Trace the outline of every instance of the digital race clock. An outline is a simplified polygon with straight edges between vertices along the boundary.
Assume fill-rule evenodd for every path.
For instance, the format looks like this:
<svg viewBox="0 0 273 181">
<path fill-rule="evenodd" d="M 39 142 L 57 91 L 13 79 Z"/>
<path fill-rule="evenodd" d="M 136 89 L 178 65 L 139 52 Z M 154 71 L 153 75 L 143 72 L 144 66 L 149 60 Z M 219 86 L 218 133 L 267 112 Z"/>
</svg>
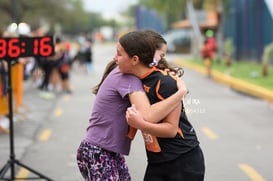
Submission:
<svg viewBox="0 0 273 181">
<path fill-rule="evenodd" d="M 45 36 L 43 37 L 20 37 L 4 38 L 0 38 L 0 59 L 4 59 L 8 60 L 13 59 L 20 57 L 45 57 L 54 55 L 54 40 L 53 36 Z"/>
</svg>

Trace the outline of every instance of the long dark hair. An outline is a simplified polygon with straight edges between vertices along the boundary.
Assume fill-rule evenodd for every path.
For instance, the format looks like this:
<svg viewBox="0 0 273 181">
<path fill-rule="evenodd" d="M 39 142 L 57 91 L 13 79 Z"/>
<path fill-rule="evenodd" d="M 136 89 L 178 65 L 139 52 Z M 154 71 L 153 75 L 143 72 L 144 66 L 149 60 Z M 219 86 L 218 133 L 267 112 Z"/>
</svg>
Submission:
<svg viewBox="0 0 273 181">
<path fill-rule="evenodd" d="M 148 36 L 142 31 L 133 31 L 127 33 L 121 37 L 120 36 L 119 42 L 126 52 L 130 58 L 136 55 L 138 56 L 140 61 L 146 65 L 148 66 L 153 60 L 153 57 L 155 53 L 156 47 L 150 40 L 150 39 L 145 37 Z M 97 85 L 93 88 L 92 93 L 97 94 L 98 91 L 100 87 L 104 80 L 113 69 L 117 66 L 114 59 L 107 64 L 101 80 L 98 85 Z"/>
<path fill-rule="evenodd" d="M 110 72 L 114 69 L 117 65 L 115 61 L 116 60 L 113 60 L 109 62 L 106 66 L 105 70 L 101 79 L 99 83 L 94 87 L 93 86 L 92 93 L 96 95 L 101 85 Z"/>
<path fill-rule="evenodd" d="M 156 50 L 161 49 L 164 44 L 167 45 L 167 43 L 165 39 L 158 33 L 152 30 L 146 29 L 145 30 L 141 30 L 150 38 L 150 41 L 152 41 L 156 48 Z M 158 65 L 156 67 L 162 70 L 167 70 L 174 73 L 180 77 L 184 74 L 184 70 L 180 67 L 172 65 L 172 66 L 169 64 L 167 60 L 163 57 L 158 61 Z"/>
<path fill-rule="evenodd" d="M 163 44 L 167 44 L 167 43 L 163 37 L 158 33 L 154 31 L 150 30 L 146 29 L 148 30 L 134 31 L 130 32 L 122 36 L 119 40 L 119 42 L 124 49 L 128 55 L 129 57 L 133 57 L 134 55 L 138 56 L 140 61 L 147 66 L 149 66 L 149 64 L 153 62 L 153 58 L 156 50 L 162 48 Z M 170 66 L 166 59 L 162 58 L 158 63 L 157 68 L 164 70 L 167 70 L 176 74 L 180 77 L 182 76 L 184 72 L 182 68 L 178 67 Z M 92 93 L 97 94 L 98 91 L 100 87 L 104 80 L 107 76 L 117 65 L 114 59 L 107 64 L 107 65 L 103 74 L 101 81 L 93 88 Z"/>
<path fill-rule="evenodd" d="M 126 34 L 119 39 L 119 42 L 129 56 L 130 57 L 134 57 L 132 56 L 136 55 L 140 58 L 139 59 L 143 64 L 148 66 L 149 64 L 153 62 L 153 58 L 156 50 L 156 46 L 155 45 L 150 39 L 148 35 L 143 31 L 133 31 Z"/>
</svg>

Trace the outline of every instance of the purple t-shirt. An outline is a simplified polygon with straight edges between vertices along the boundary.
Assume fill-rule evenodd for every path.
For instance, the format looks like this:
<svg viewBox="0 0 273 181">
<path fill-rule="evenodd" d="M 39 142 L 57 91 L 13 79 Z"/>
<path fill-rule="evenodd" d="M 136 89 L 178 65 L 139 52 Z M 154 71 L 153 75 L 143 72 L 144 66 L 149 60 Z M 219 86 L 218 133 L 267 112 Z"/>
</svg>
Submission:
<svg viewBox="0 0 273 181">
<path fill-rule="evenodd" d="M 118 67 L 113 70 L 110 73 L 106 78 L 100 88 L 97 94 L 96 99 L 94 103 L 93 109 L 87 130 L 87 133 L 84 140 L 94 145 L 99 146 L 107 150 L 127 155 L 129 154 L 131 141 L 127 136 L 129 128 L 125 117 L 127 108 L 131 106 L 129 99 L 128 94 L 138 91 L 144 92 L 142 82 L 136 77 L 132 75 L 127 75 L 120 73 Z"/>
</svg>

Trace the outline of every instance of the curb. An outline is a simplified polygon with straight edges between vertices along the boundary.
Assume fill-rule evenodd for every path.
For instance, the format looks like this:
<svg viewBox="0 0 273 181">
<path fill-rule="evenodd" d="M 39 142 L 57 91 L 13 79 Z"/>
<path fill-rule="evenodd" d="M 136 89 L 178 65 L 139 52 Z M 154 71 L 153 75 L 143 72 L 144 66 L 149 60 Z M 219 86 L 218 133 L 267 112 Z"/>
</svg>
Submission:
<svg viewBox="0 0 273 181">
<path fill-rule="evenodd" d="M 273 91 L 271 91 L 262 87 L 258 86 L 252 84 L 242 80 L 219 72 L 214 70 L 212 70 L 212 79 L 217 82 L 221 83 L 233 89 L 246 94 L 252 96 L 262 99 L 272 104 L 273 100 Z M 188 62 L 190 61 L 186 61 L 179 59 L 174 61 L 174 63 L 191 69 L 196 71 L 205 75 L 206 71 L 204 67 Z"/>
</svg>

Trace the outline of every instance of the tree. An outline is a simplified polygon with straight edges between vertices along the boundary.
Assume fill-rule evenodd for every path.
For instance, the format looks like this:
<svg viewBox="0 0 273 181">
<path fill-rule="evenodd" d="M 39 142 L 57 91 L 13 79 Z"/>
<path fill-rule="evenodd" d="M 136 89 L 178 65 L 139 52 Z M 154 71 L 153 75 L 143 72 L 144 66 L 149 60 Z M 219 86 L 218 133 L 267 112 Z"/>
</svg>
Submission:
<svg viewBox="0 0 273 181">
<path fill-rule="evenodd" d="M 232 60 L 232 54 L 234 53 L 234 49 L 233 40 L 231 38 L 227 38 L 224 43 L 224 57 L 226 66 L 231 66 Z"/>
<path fill-rule="evenodd" d="M 177 21 L 182 19 L 182 17 L 185 17 L 185 12 L 186 0 L 145 0 L 139 0 L 139 4 L 149 8 L 151 8 L 155 10 L 162 16 L 166 19 L 166 24 L 168 28 L 169 28 L 171 24 Z"/>
<path fill-rule="evenodd" d="M 262 58 L 262 74 L 265 78 L 268 74 L 268 65 L 270 61 L 273 57 L 273 42 L 269 44 L 264 48 L 264 50 Z"/>
<path fill-rule="evenodd" d="M 1 0 L 0 3 L 0 17 L 1 15 L 0 24 L 1 27 L 6 27 L 13 22 L 26 22 L 30 25 L 32 29 L 36 29 L 40 26 L 43 21 L 50 25 L 52 33 L 54 30 L 54 26 L 59 24 L 61 28 L 62 26 L 62 31 L 66 33 L 70 33 L 89 32 L 100 26 L 105 23 L 105 21 L 100 14 L 95 13 L 85 12 L 83 8 L 82 0 L 37 0 L 33 1 L 25 0 Z"/>
</svg>

